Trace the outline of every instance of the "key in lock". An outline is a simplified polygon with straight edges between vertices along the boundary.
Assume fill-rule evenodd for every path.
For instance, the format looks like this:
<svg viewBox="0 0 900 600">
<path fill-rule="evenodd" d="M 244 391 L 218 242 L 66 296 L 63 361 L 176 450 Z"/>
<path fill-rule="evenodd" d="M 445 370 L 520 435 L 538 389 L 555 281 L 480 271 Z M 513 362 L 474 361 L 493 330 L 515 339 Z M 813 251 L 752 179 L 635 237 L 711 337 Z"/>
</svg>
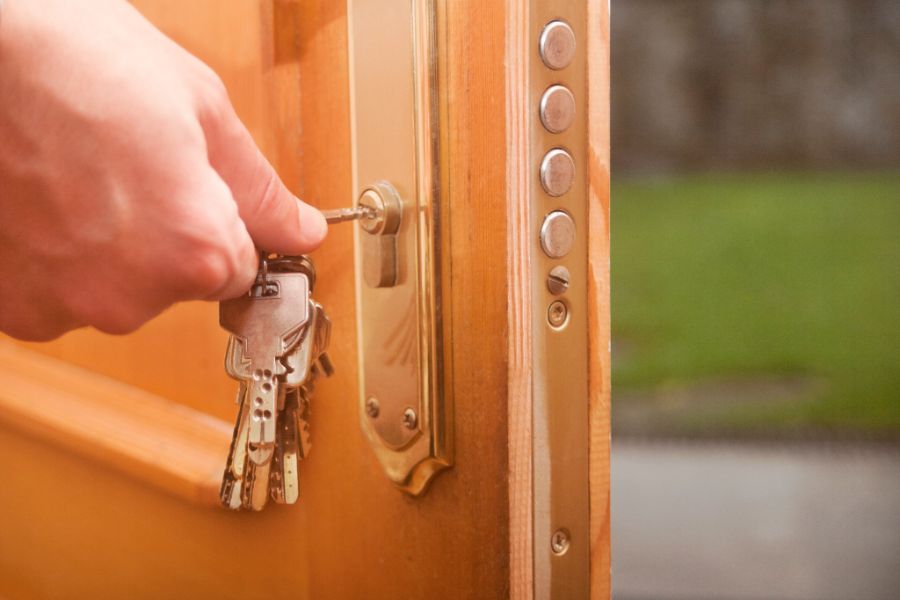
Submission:
<svg viewBox="0 0 900 600">
<path fill-rule="evenodd" d="M 397 253 L 397 236 L 402 220 L 403 204 L 398 192 L 390 183 L 380 181 L 363 190 L 355 208 L 324 211 L 326 221 L 330 224 L 359 219 L 364 233 L 361 239 L 361 244 L 364 280 L 369 287 L 379 288 L 396 286 L 399 277 Z"/>
</svg>

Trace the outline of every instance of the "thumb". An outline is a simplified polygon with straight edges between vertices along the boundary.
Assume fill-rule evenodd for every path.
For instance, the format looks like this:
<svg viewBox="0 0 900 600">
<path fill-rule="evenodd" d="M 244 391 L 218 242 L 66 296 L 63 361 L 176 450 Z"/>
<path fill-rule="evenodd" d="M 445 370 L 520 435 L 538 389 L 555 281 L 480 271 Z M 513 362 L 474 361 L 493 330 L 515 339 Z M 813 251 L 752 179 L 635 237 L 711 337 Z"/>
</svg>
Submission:
<svg viewBox="0 0 900 600">
<path fill-rule="evenodd" d="M 287 189 L 271 165 L 256 145 L 249 132 L 228 103 L 228 107 L 219 107 L 217 118 L 202 120 L 207 140 L 210 164 L 230 188 L 240 215 L 252 239 L 260 249 L 281 254 L 304 254 L 319 246 L 327 233 L 327 224 L 321 212 L 300 200 Z"/>
</svg>

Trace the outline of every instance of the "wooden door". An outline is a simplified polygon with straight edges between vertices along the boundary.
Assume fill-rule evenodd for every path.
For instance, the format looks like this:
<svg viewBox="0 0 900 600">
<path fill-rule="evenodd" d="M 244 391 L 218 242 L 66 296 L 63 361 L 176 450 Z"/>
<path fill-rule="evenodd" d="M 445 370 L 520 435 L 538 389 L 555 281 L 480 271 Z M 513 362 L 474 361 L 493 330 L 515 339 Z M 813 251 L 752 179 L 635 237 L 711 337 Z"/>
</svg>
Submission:
<svg viewBox="0 0 900 600">
<path fill-rule="evenodd" d="M 446 95 L 444 200 L 451 208 L 445 241 L 453 260 L 448 274 L 449 359 L 452 363 L 453 466 L 436 476 L 426 493 L 415 498 L 397 490 L 387 479 L 360 429 L 352 225 L 333 226 L 323 247 L 313 255 L 320 276 L 315 294 L 334 322 L 330 353 L 338 374 L 318 386 L 313 406 L 313 452 L 301 465 L 301 498 L 296 506 L 270 506 L 260 513 L 230 512 L 215 504 L 235 411 L 235 384 L 221 371 L 226 335 L 218 328 L 216 305 L 193 303 L 175 307 L 134 334 L 118 338 L 80 330 L 49 344 L 0 343 L 0 598 L 576 598 L 609 596 L 608 14 L 606 1 L 431 2 L 442 37 L 439 66 Z M 323 209 L 351 205 L 353 198 L 347 3 L 328 0 L 134 0 L 134 4 L 160 28 L 219 72 L 239 113 L 288 186 L 300 196 Z M 576 168 L 584 184 L 576 249 L 587 268 L 573 274 L 572 286 L 586 297 L 573 321 L 587 331 L 585 345 L 569 350 L 587 365 L 585 395 L 566 399 L 583 408 L 588 471 L 581 473 L 590 520 L 566 542 L 590 559 L 576 575 L 563 582 L 543 525 L 548 509 L 543 493 L 570 465 L 543 447 L 547 415 L 539 402 L 554 362 L 542 350 L 545 264 L 538 253 L 537 219 L 543 209 L 535 195 L 537 106 L 537 38 L 545 15 L 564 10 L 584 53 L 584 71 L 576 73 L 584 148 Z"/>
</svg>

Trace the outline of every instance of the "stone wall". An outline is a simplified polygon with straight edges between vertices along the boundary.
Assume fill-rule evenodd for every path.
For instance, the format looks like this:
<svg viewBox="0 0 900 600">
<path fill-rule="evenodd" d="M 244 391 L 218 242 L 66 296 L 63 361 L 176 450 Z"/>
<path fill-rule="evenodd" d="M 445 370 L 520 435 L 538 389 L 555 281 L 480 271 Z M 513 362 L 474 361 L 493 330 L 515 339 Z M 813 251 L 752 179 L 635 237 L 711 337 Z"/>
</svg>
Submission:
<svg viewBox="0 0 900 600">
<path fill-rule="evenodd" d="M 701 169 L 788 168 L 842 169 L 900 167 L 900 0 L 612 0 L 612 122 L 613 168 L 618 172 L 658 172 Z"/>
</svg>

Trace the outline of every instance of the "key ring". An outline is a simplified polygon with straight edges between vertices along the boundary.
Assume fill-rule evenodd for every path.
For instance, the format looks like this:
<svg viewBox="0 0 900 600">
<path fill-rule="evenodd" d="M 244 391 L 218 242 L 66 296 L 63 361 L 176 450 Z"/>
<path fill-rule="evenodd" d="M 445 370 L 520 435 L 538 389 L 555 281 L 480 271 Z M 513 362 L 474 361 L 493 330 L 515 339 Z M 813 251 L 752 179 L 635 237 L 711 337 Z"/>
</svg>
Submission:
<svg viewBox="0 0 900 600">
<path fill-rule="evenodd" d="M 268 278 L 268 254 L 264 251 L 259 251 L 259 266 L 257 272 L 256 278 L 251 290 L 251 295 L 257 295 L 257 290 L 259 296 L 263 296 L 267 295 L 269 283 Z"/>
<path fill-rule="evenodd" d="M 314 289 L 316 274 L 312 261 L 306 255 L 299 255 L 295 256 L 289 255 L 278 255 L 267 263 L 267 268 L 271 267 L 272 271 L 280 273 L 299 272 L 305 273 L 309 281 L 309 288 L 311 292 Z"/>
<path fill-rule="evenodd" d="M 311 260 L 305 255 L 292 256 L 288 255 L 270 255 L 262 250 L 259 254 L 259 265 L 255 282 L 252 288 L 252 295 L 265 296 L 278 293 L 270 289 L 270 284 L 268 277 L 270 270 L 275 273 L 295 273 L 300 272 L 306 274 L 309 282 L 309 291 L 313 290 L 315 284 L 316 272 Z"/>
</svg>

